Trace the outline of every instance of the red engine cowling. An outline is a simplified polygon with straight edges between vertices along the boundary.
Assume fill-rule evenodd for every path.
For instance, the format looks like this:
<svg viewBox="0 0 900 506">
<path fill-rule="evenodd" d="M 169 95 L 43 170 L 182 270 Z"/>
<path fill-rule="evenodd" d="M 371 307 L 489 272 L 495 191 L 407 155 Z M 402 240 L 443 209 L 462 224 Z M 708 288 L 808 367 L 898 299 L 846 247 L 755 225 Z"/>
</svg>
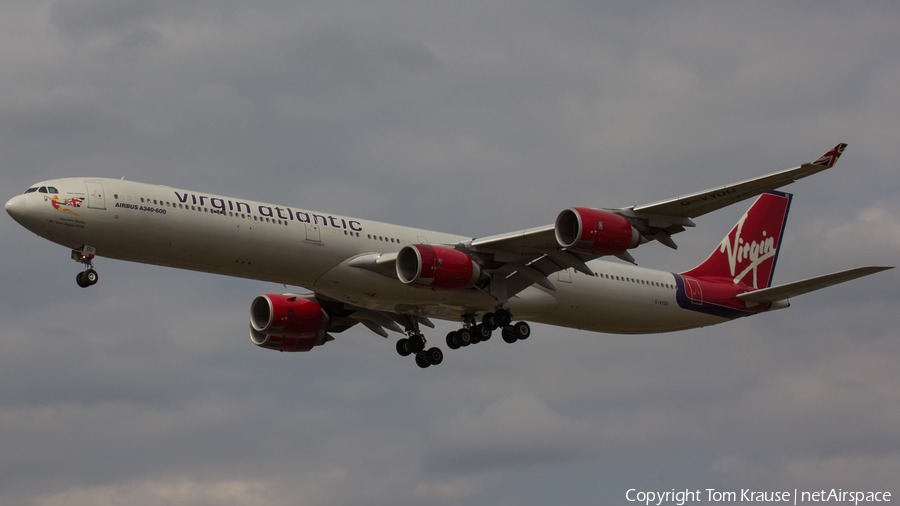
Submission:
<svg viewBox="0 0 900 506">
<path fill-rule="evenodd" d="M 640 233 L 634 228 L 628 220 L 618 215 L 602 210 L 583 208 L 570 208 L 560 213 L 555 224 L 555 232 L 558 243 L 564 247 L 577 252 L 589 253 L 601 255 L 618 255 L 638 245 L 640 240 Z"/>
<path fill-rule="evenodd" d="M 291 352 L 308 351 L 315 346 L 323 344 L 326 340 L 326 331 L 330 323 L 328 316 L 319 304 L 314 301 L 291 295 L 266 294 L 256 297 L 251 305 L 250 334 L 252 342 L 261 347 L 281 351 Z"/>
<path fill-rule="evenodd" d="M 442 290 L 452 290 L 463 289 L 471 286 L 478 281 L 482 274 L 481 268 L 474 262 L 470 256 L 453 248 L 417 244 L 403 247 L 399 252 L 396 262 L 396 269 L 398 277 L 403 283 L 421 288 L 428 288 Z"/>
</svg>

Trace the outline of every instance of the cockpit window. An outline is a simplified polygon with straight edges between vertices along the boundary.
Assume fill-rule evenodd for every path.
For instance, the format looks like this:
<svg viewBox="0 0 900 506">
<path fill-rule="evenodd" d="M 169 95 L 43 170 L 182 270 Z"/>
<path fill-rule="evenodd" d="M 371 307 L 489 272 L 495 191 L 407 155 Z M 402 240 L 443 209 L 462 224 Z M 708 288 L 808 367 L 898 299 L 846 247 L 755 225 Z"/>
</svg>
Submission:
<svg viewBox="0 0 900 506">
<path fill-rule="evenodd" d="M 60 192 L 54 187 L 50 186 L 49 188 L 48 186 L 48 192 L 53 194 L 57 194 Z"/>
<path fill-rule="evenodd" d="M 36 192 L 38 189 L 37 187 L 33 187 L 28 189 L 25 191 L 25 194 Z"/>
<path fill-rule="evenodd" d="M 47 188 L 43 186 L 38 189 L 39 193 L 47 193 Z"/>
</svg>

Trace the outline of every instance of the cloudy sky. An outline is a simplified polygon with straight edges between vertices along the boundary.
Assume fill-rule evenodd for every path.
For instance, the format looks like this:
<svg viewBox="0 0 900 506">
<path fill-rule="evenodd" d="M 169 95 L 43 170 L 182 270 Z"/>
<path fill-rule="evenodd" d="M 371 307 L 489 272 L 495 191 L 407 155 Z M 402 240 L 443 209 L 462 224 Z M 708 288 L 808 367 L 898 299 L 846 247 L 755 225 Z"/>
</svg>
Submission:
<svg viewBox="0 0 900 506">
<path fill-rule="evenodd" d="M 608 207 L 641 204 L 796 166 L 845 141 L 850 145 L 835 169 L 787 187 L 796 195 L 775 280 L 780 283 L 861 265 L 900 264 L 900 180 L 896 163 L 900 126 L 900 7 L 897 2 L 511 1 L 59 0 L 0 1 L 0 185 L 7 200 L 36 181 L 63 176 L 119 177 L 480 237 L 550 223 L 560 210 L 574 205 Z M 900 342 L 894 316 L 900 303 L 895 270 L 794 299 L 790 309 L 701 330 L 646 336 L 603 335 L 536 325 L 531 340 L 510 346 L 498 339 L 448 354 L 441 366 L 423 371 L 394 352 L 394 342 L 357 328 L 306 354 L 281 354 L 253 347 L 247 335 L 248 305 L 257 294 L 284 291 L 283 286 L 99 259 L 100 284 L 79 290 L 68 251 L 33 235 L 4 214 L 0 223 L 0 505 L 464 505 L 625 504 L 626 489 L 887 490 L 900 495 Z M 678 252 L 653 243 L 634 252 L 640 265 L 683 272 L 701 261 L 747 208 L 741 204 L 698 219 L 698 228 L 678 236 Z M 438 341 L 456 325 L 441 322 L 429 335 Z"/>
</svg>

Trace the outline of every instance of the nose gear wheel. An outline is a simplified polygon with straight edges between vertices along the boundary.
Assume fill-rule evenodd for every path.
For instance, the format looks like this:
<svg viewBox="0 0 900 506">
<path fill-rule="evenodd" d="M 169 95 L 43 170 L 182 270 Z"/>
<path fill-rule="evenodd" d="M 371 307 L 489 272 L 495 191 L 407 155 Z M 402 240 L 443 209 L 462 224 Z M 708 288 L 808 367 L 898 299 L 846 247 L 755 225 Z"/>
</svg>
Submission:
<svg viewBox="0 0 900 506">
<path fill-rule="evenodd" d="M 97 283 L 99 277 L 97 271 L 93 269 L 92 261 L 95 255 L 95 249 L 89 246 L 85 246 L 80 250 L 72 250 L 71 254 L 71 258 L 83 264 L 85 270 L 76 274 L 76 282 L 79 287 L 85 288 L 93 285 Z"/>
</svg>

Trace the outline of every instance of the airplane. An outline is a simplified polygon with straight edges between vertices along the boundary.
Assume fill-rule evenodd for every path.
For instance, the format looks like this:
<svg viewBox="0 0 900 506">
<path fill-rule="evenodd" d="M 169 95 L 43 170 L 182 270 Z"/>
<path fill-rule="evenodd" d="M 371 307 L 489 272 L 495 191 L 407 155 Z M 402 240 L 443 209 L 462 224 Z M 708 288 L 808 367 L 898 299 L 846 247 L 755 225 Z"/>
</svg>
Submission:
<svg viewBox="0 0 900 506">
<path fill-rule="evenodd" d="M 359 323 L 386 339 L 390 330 L 401 335 L 395 348 L 401 356 L 413 356 L 422 369 L 443 362 L 444 352 L 437 346 L 429 348 L 420 327 L 434 327 L 431 318 L 461 322 L 461 328 L 446 334 L 446 345 L 452 350 L 489 340 L 496 329 L 508 344 L 530 337 L 529 321 L 596 332 L 633 334 L 666 332 L 702 327 L 790 306 L 789 298 L 891 268 L 882 266 L 861 267 L 776 286 L 771 284 L 792 196 L 776 189 L 832 167 L 848 145 L 841 143 L 812 163 L 756 178 L 645 205 L 604 209 L 573 207 L 563 210 L 552 224 L 483 238 L 467 237 L 181 189 L 108 178 L 64 178 L 39 182 L 4 204 L 9 215 L 29 231 L 72 250 L 71 258 L 84 265 L 75 280 L 80 287 L 90 287 L 99 281 L 93 262 L 98 256 L 303 287 L 308 293 L 264 294 L 251 301 L 250 338 L 255 346 L 285 352 L 309 351 Z M 676 250 L 672 236 L 694 226 L 693 218 L 756 196 L 756 200 L 704 262 L 689 271 L 674 273 L 638 267 L 629 251 L 653 240 Z"/>
</svg>

